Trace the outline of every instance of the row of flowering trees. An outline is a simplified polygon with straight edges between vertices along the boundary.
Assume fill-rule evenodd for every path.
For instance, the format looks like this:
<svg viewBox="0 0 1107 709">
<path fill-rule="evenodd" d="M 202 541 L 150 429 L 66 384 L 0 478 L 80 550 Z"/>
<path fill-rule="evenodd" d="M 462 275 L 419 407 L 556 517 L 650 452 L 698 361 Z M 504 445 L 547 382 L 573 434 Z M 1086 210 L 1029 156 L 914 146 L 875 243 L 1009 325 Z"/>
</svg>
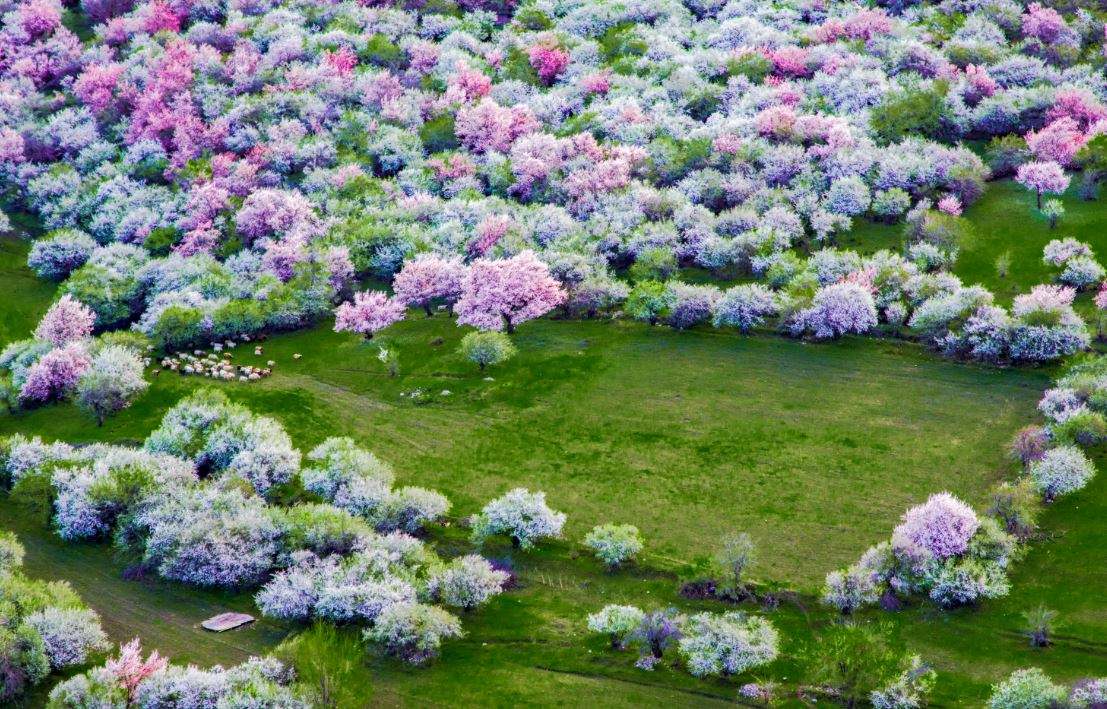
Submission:
<svg viewBox="0 0 1107 709">
<path fill-rule="evenodd" d="M 989 361 L 1049 361 L 1083 350 L 1091 341 L 1085 324 L 1072 307 L 1076 289 L 1043 284 L 1016 298 L 1010 312 L 996 305 L 991 293 L 979 286 L 965 286 L 959 278 L 937 267 L 953 259 L 949 245 L 919 240 L 905 256 L 883 250 L 865 258 L 852 251 L 825 248 L 804 259 L 791 252 L 767 270 L 768 286 L 757 283 L 738 285 L 723 291 L 712 285 L 691 285 L 675 280 L 654 280 L 667 275 L 663 264 L 654 267 L 630 287 L 609 275 L 591 279 L 572 264 L 545 264 L 529 250 L 513 257 L 493 260 L 480 259 L 468 265 L 434 256 L 422 256 L 406 263 L 395 278 L 393 297 L 379 291 L 360 292 L 336 310 L 335 330 L 357 332 L 367 337 L 404 318 L 408 307 L 451 306 L 460 325 L 513 332 L 517 325 L 560 307 L 578 315 L 621 314 L 646 322 L 684 329 L 705 324 L 747 331 L 775 323 L 785 333 L 819 339 L 905 329 L 946 355 Z M 1058 280 L 1086 288 L 1101 271 L 1085 245 L 1082 250 L 1051 242 L 1045 258 L 1067 267 Z M 925 221 L 926 210 L 913 218 Z"/>
<path fill-rule="evenodd" d="M 64 672 L 84 664 L 94 655 L 107 648 L 107 637 L 101 627 L 99 616 L 87 607 L 67 582 L 48 582 L 26 576 L 22 569 L 24 549 L 13 533 L 3 531 L 0 535 L 0 607 L 4 608 L 0 631 L 0 667 L 4 668 L 0 682 L 0 701 L 10 706 L 18 703 L 23 693 L 46 680 L 53 673 Z"/>
<path fill-rule="evenodd" d="M 950 13 L 925 3 L 910 12 L 789 0 L 775 4 L 663 0 L 648 7 L 541 2 L 522 5 L 466 1 L 456 14 L 434 5 L 407 7 L 288 0 L 257 5 L 87 2 L 70 11 L 55 0 L 12 2 L 0 19 L 0 74 L 10 106 L 0 117 L 0 169 L 8 208 L 33 213 L 48 232 L 31 249 L 30 266 L 94 312 L 99 331 L 133 326 L 169 349 L 311 324 L 347 296 L 355 275 L 391 279 L 418 255 L 467 262 L 473 279 L 496 278 L 497 262 L 533 251 L 562 286 L 564 307 L 586 313 L 602 310 L 619 291 L 610 274 L 658 259 L 764 278 L 790 267 L 797 252 L 830 242 L 858 219 L 902 220 L 925 203 L 950 217 L 979 198 L 987 176 L 1014 173 L 1038 194 L 1059 191 L 1104 127 L 1104 89 L 1095 78 L 1103 34 L 1092 13 L 999 3 Z M 837 288 L 799 303 L 798 329 L 818 336 L 872 321 L 859 296 Z M 1030 329 L 1014 333 L 1013 358 L 1058 350 L 1057 333 Z M 502 321 L 485 294 L 458 302 L 478 328 Z M 394 319 L 398 311 L 375 301 L 361 306 L 372 325 Z M 68 13 L 80 14 L 94 36 L 83 44 L 61 20 Z M 986 164 L 958 140 L 994 136 Z M 987 328 L 1009 329 L 995 311 L 986 312 Z"/>
</svg>

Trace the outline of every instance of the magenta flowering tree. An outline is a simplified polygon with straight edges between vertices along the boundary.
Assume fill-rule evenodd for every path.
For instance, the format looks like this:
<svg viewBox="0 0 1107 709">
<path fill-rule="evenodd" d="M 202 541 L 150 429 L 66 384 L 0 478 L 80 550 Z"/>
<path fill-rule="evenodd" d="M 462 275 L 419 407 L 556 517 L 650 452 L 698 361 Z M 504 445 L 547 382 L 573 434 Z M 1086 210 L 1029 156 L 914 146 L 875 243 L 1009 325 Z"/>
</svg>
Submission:
<svg viewBox="0 0 1107 709">
<path fill-rule="evenodd" d="M 479 259 L 472 263 L 463 282 L 461 296 L 455 307 L 459 324 L 471 325 L 483 330 L 505 330 L 512 334 L 520 323 L 545 315 L 564 300 L 565 294 L 556 280 L 550 275 L 548 267 L 536 257 L 532 251 L 524 251 L 516 256 L 500 260 Z"/>
<path fill-rule="evenodd" d="M 527 53 L 531 65 L 535 70 L 541 80 L 547 84 L 553 83 L 569 64 L 570 58 L 569 54 L 552 42 L 546 41 L 529 48 Z"/>
<path fill-rule="evenodd" d="M 65 396 L 72 391 L 82 376 L 90 367 L 91 361 L 83 343 L 72 342 L 47 353 L 28 370 L 26 378 L 20 390 L 20 399 L 26 402 L 44 403 Z"/>
<path fill-rule="evenodd" d="M 1036 193 L 1038 210 L 1042 207 L 1042 193 L 1060 194 L 1064 192 L 1069 184 L 1069 177 L 1065 174 L 1061 165 L 1054 161 L 1040 161 L 1023 164 L 1018 168 L 1015 179 L 1020 184 Z"/>
<path fill-rule="evenodd" d="M 414 259 L 407 261 L 395 277 L 393 283 L 395 299 L 407 305 L 422 308 L 428 317 L 432 317 L 432 305 L 436 300 L 451 305 L 461 296 L 462 280 L 465 274 L 465 267 L 458 259 L 447 259 L 431 254 L 424 254 Z"/>
<path fill-rule="evenodd" d="M 388 297 L 385 293 L 378 291 L 365 291 L 354 294 L 352 301 L 344 302 L 335 309 L 335 332 L 353 332 L 363 335 L 366 340 L 370 340 L 375 333 L 404 318 L 405 312 L 404 304 L 397 299 Z"/>
<path fill-rule="evenodd" d="M 42 318 L 35 331 L 35 338 L 47 341 L 57 347 L 89 337 L 93 331 L 96 315 L 92 310 L 67 293 L 57 300 Z"/>
</svg>

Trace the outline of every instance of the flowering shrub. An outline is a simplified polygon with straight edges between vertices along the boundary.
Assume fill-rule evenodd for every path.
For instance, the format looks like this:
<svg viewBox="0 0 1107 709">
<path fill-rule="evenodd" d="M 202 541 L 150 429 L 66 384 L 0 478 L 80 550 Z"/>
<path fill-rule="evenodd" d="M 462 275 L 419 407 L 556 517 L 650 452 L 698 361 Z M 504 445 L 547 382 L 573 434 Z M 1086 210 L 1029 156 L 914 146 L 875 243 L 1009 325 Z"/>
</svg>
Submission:
<svg viewBox="0 0 1107 709">
<path fill-rule="evenodd" d="M 515 488 L 499 498 L 490 501 L 472 520 L 472 538 L 475 543 L 482 544 L 490 535 L 505 534 L 511 538 L 513 546 L 530 550 L 539 539 L 559 537 L 566 520 L 566 514 L 552 510 L 546 505 L 544 492 L 533 493 L 523 488 Z"/>
<path fill-rule="evenodd" d="M 244 407 L 232 404 L 222 392 L 211 389 L 202 389 L 180 401 L 165 414 L 159 427 L 148 436 L 145 442 L 145 450 L 196 459 L 198 466 L 215 474 L 242 477 L 260 494 L 267 494 L 273 486 L 288 482 L 299 469 L 300 453 L 292 447 L 290 438 L 274 419 L 254 415 Z"/>
<path fill-rule="evenodd" d="M 849 613 L 886 595 L 925 593 L 940 606 L 951 607 L 1005 595 L 1009 589 L 1006 570 L 1015 551 L 1016 541 L 991 518 L 979 518 L 972 509 L 947 492 L 930 496 L 926 503 L 909 509 L 894 531 L 891 541 L 870 548 L 854 566 L 828 574 L 823 596 L 823 601 L 845 613 Z"/>
<path fill-rule="evenodd" d="M 597 612 L 589 615 L 587 619 L 587 626 L 590 631 L 608 636 L 612 648 L 622 648 L 626 646 L 631 634 L 639 628 L 646 615 L 638 608 L 633 606 L 612 604 L 606 606 Z"/>
<path fill-rule="evenodd" d="M 438 656 L 443 639 L 463 637 L 460 623 L 456 617 L 437 607 L 416 603 L 398 603 L 386 608 L 377 619 L 375 624 L 364 632 L 366 639 L 380 644 L 391 654 L 396 655 L 414 665 L 424 665 Z"/>
<path fill-rule="evenodd" d="M 789 327 L 794 334 L 809 332 L 817 339 L 837 338 L 850 333 L 863 334 L 877 325 L 877 313 L 871 292 L 864 286 L 856 283 L 843 282 L 820 288 L 815 294 L 810 306 L 797 314 Z"/>
<path fill-rule="evenodd" d="M 40 276 L 52 280 L 61 280 L 86 263 L 97 246 L 96 242 L 86 233 L 71 229 L 55 231 L 49 236 L 35 241 L 32 245 L 27 260 L 27 265 Z"/>
<path fill-rule="evenodd" d="M 76 396 L 78 404 L 92 413 L 97 421 L 98 425 L 102 425 L 106 417 L 128 407 L 134 398 L 148 388 L 148 382 L 143 378 L 144 368 L 142 360 L 130 349 L 115 345 L 110 345 L 103 348 L 93 356 L 89 368 L 81 376 L 77 383 Z"/>
<path fill-rule="evenodd" d="M 1065 698 L 1066 692 L 1064 687 L 1054 684 L 1039 668 L 1029 668 L 1015 671 L 1005 680 L 993 686 L 991 696 L 988 701 L 989 709 L 1014 709 L 1018 707 L 1049 707 L 1061 704 Z"/>
<path fill-rule="evenodd" d="M 448 606 L 469 610 L 485 604 L 501 592 L 509 577 L 507 572 L 495 569 L 485 558 L 475 555 L 468 555 L 452 560 L 448 566 L 432 575 L 428 582 L 428 591 L 430 595 Z"/>
<path fill-rule="evenodd" d="M 727 676 L 739 673 L 771 662 L 777 655 L 778 635 L 771 623 L 763 618 L 747 615 L 741 612 L 728 612 L 720 614 L 702 613 L 691 616 L 678 646 L 691 674 L 698 677 L 713 675 Z"/>
<path fill-rule="evenodd" d="M 44 648 L 52 670 L 84 664 L 87 660 L 90 653 L 107 648 L 107 638 L 100 626 L 99 618 L 95 612 L 87 609 L 66 609 L 52 606 L 27 616 L 23 622 L 34 630 L 42 637 Z"/>
<path fill-rule="evenodd" d="M 714 305 L 713 321 L 714 327 L 734 327 L 744 332 L 763 324 L 766 318 L 776 315 L 778 311 L 777 298 L 772 291 L 758 284 L 735 286 L 725 291 Z"/>
<path fill-rule="evenodd" d="M 1030 477 L 1039 493 L 1047 500 L 1052 500 L 1083 488 L 1095 474 L 1094 466 L 1079 448 L 1072 446 L 1060 446 L 1046 451 L 1041 458 L 1031 463 L 1028 470 Z"/>
<path fill-rule="evenodd" d="M 637 527 L 630 525 L 621 525 L 607 524 L 594 527 L 584 539 L 584 545 L 593 551 L 596 557 L 611 569 L 615 568 L 628 561 L 633 560 L 643 547 L 643 543 Z"/>
<path fill-rule="evenodd" d="M 478 365 L 481 372 L 488 366 L 502 363 L 516 354 L 517 349 L 506 334 L 495 331 L 488 332 L 475 332 L 467 333 L 462 339 L 459 345 L 458 352 L 464 358 Z"/>
<path fill-rule="evenodd" d="M 335 555 L 321 559 L 308 551 L 294 555 L 294 565 L 274 576 L 256 596 L 258 606 L 265 615 L 296 620 L 316 618 L 340 622 L 372 622 L 386 609 L 395 604 L 416 602 L 417 590 L 411 583 L 396 575 L 387 554 L 360 552 L 343 559 Z"/>
</svg>

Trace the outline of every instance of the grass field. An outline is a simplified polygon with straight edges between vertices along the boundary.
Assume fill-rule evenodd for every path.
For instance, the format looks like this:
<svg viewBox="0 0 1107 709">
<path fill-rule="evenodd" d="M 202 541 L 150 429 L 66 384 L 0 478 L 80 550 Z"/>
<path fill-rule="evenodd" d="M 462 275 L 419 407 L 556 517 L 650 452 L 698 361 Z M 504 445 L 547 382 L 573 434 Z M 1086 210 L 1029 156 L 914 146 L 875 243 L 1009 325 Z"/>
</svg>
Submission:
<svg viewBox="0 0 1107 709">
<path fill-rule="evenodd" d="M 389 379 L 372 348 L 323 328 L 270 340 L 262 357 L 276 359 L 278 375 L 258 383 L 224 385 L 232 397 L 279 419 L 304 450 L 330 435 L 349 435 L 395 465 L 400 482 L 440 489 L 464 515 L 515 485 L 545 490 L 553 506 L 569 512 L 568 535 L 578 539 L 594 524 L 610 521 L 638 524 L 655 555 L 685 560 L 710 551 L 710 542 L 729 530 L 749 530 L 761 551 L 760 576 L 813 588 L 829 569 L 850 561 L 887 531 L 906 507 L 945 487 L 977 504 L 1000 474 L 1003 442 L 1028 419 L 1047 378 L 1041 372 L 993 370 L 940 361 L 905 345 L 858 339 L 829 345 L 807 345 L 783 339 L 715 333 L 677 333 L 619 321 L 578 323 L 543 321 L 524 327 L 517 338 L 522 356 L 485 379 L 453 353 L 462 331 L 442 317 L 404 322 L 390 331 L 389 344 L 400 352 L 402 375 Z M 0 433 L 27 431 L 70 441 L 141 439 L 155 426 L 164 410 L 199 382 L 164 372 L 141 401 L 99 430 L 74 406 L 54 406 L 0 420 Z M 422 389 L 424 404 L 401 394 Z M 255 361 L 252 349 L 237 356 Z"/>
<path fill-rule="evenodd" d="M 711 549 L 722 532 L 745 529 L 758 541 L 756 577 L 800 589 L 800 595 L 771 613 L 785 640 L 784 655 L 763 676 L 793 682 L 802 673 L 802 648 L 831 617 L 812 597 L 824 575 L 887 535 L 904 508 L 946 488 L 980 506 L 990 483 L 1008 472 L 1001 448 L 1014 429 L 1034 419 L 1034 404 L 1050 378 L 1047 370 L 1003 370 L 945 362 L 907 344 L 859 339 L 824 345 L 708 331 L 680 333 L 624 322 L 534 322 L 516 335 L 521 355 L 485 378 L 453 354 L 462 331 L 442 316 L 428 321 L 418 316 L 389 330 L 385 343 L 400 352 L 401 374 L 389 379 L 371 347 L 324 327 L 270 339 L 261 358 L 277 360 L 277 375 L 260 383 L 219 385 L 233 398 L 281 421 L 305 450 L 328 435 L 349 435 L 395 465 L 400 483 L 432 486 L 447 494 L 461 517 L 515 484 L 546 490 L 552 505 L 569 513 L 568 539 L 529 555 L 492 545 L 488 555 L 512 559 L 521 586 L 464 620 L 468 638 L 448 645 L 441 661 L 428 670 L 412 670 L 383 659 L 364 661 L 354 631 L 319 628 L 298 634 L 266 621 L 226 636 L 201 632 L 196 624 L 217 610 L 250 608 L 249 596 L 206 593 L 168 583 L 126 580 L 107 546 L 63 544 L 7 501 L 0 501 L 0 525 L 18 531 L 28 548 L 27 570 L 38 577 L 68 579 L 100 614 L 115 641 L 137 636 L 180 661 L 229 663 L 273 649 L 294 660 L 309 683 L 323 665 L 339 684 L 340 705 L 587 704 L 591 706 L 704 705 L 735 699 L 735 683 L 697 680 L 668 665 L 648 674 L 632 669 L 633 656 L 611 652 L 584 632 L 582 616 L 609 602 L 719 609 L 678 598 L 676 568 Z M 1048 535 L 1014 571 L 1011 597 L 949 614 L 923 606 L 886 616 L 901 639 L 939 667 L 938 703 L 976 704 L 992 682 L 1017 667 L 1036 663 L 1065 681 L 1092 674 L 1107 662 L 1107 616 L 1091 591 L 1107 584 L 1107 557 L 1097 528 L 1107 509 L 1107 481 L 1101 477 L 1082 493 L 1052 507 L 1043 522 Z M 135 405 L 100 428 L 69 404 L 0 418 L 0 435 L 18 431 L 74 441 L 143 439 L 168 407 L 202 382 L 163 372 Z M 16 287 L 0 311 L 0 338 L 24 337 L 47 306 L 53 290 L 20 267 L 24 245 L 4 240 L 0 245 L 0 278 Z M 605 521 L 631 522 L 642 528 L 648 548 L 640 567 L 609 575 L 580 553 L 576 541 L 590 526 Z M 1055 648 L 1034 652 L 1018 634 L 1021 613 L 1043 601 L 1060 611 L 1066 624 Z M 435 534 L 446 553 L 469 551 L 462 532 L 453 528 Z M 252 349 L 238 349 L 236 360 L 253 363 Z M 999 183 L 999 198 L 1020 196 Z"/>
</svg>

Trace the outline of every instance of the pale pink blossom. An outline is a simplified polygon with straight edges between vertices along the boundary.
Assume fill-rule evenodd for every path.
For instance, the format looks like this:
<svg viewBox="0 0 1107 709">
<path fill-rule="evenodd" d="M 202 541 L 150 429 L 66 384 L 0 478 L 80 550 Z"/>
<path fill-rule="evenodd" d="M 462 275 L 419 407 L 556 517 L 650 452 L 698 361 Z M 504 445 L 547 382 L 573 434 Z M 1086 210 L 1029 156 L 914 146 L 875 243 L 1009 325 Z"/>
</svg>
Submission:
<svg viewBox="0 0 1107 709">
<path fill-rule="evenodd" d="M 447 259 L 431 254 L 426 254 L 405 262 L 392 284 L 396 299 L 410 306 L 423 308 L 428 317 L 432 315 L 431 305 L 436 299 L 452 305 L 460 296 L 465 267 L 458 259 Z"/>
<path fill-rule="evenodd" d="M 960 200 L 956 195 L 950 194 L 946 194 L 938 200 L 937 207 L 939 211 L 955 216 L 960 216 L 962 213 L 962 204 Z"/>
<path fill-rule="evenodd" d="M 334 332 L 353 332 L 363 335 L 367 341 L 377 332 L 405 318 L 405 305 L 397 299 L 391 298 L 381 291 L 364 291 L 355 294 L 352 301 L 344 302 L 336 308 Z"/>
<path fill-rule="evenodd" d="M 91 360 L 83 343 L 71 342 L 48 352 L 29 368 L 19 395 L 22 400 L 40 403 L 63 397 L 73 390 L 80 378 L 91 365 Z"/>
<path fill-rule="evenodd" d="M 1016 182 L 1034 191 L 1037 196 L 1037 207 L 1041 209 L 1041 197 L 1043 193 L 1062 194 L 1069 186 L 1069 177 L 1065 174 L 1061 165 L 1054 161 L 1024 163 L 1018 167 L 1016 174 Z"/>
<path fill-rule="evenodd" d="M 125 645 L 121 646 L 119 658 L 106 660 L 105 667 L 127 691 L 130 698 L 134 700 L 138 686 L 146 679 L 153 675 L 164 671 L 168 666 L 168 659 L 160 656 L 156 650 L 150 653 L 147 658 L 143 661 L 140 641 L 137 637 Z"/>
<path fill-rule="evenodd" d="M 967 550 L 969 541 L 979 526 L 980 522 L 975 512 L 966 504 L 947 492 L 931 495 L 926 503 L 911 508 L 903 515 L 902 522 L 893 532 L 893 548 L 919 561 L 932 557 L 940 560 L 962 554 Z"/>
<path fill-rule="evenodd" d="M 472 263 L 463 282 L 462 292 L 455 308 L 459 324 L 472 325 L 484 330 L 506 330 L 510 333 L 521 323 L 544 315 L 561 303 L 566 296 L 558 283 L 550 274 L 547 266 L 528 250 L 510 258 L 497 260 L 479 259 Z"/>
<path fill-rule="evenodd" d="M 70 295 L 65 294 L 51 306 L 36 328 L 35 337 L 59 347 L 71 342 L 82 340 L 90 336 L 94 327 L 96 316 L 92 310 Z"/>
</svg>

